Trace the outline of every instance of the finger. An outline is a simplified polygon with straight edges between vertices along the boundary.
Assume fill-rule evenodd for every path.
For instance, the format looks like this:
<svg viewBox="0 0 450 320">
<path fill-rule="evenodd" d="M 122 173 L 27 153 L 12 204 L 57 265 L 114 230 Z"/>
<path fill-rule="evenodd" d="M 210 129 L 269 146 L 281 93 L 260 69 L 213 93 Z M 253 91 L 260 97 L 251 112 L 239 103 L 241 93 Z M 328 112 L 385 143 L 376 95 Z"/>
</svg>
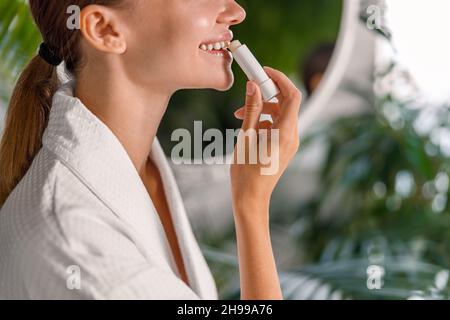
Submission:
<svg viewBox="0 0 450 320">
<path fill-rule="evenodd" d="M 295 96 L 298 91 L 297 86 L 296 88 L 295 84 L 289 79 L 290 78 L 280 71 L 266 66 L 264 69 L 270 78 L 273 80 L 280 90 L 280 93 L 277 98 L 288 99 L 292 97 Z"/>
<path fill-rule="evenodd" d="M 267 120 L 268 121 L 263 121 L 258 124 L 258 126 L 260 130 L 263 129 L 267 129 L 267 130 L 272 128 L 273 124 L 272 122 Z"/>
<path fill-rule="evenodd" d="M 276 120 L 280 123 L 287 122 L 292 125 L 292 121 L 297 122 L 301 104 L 302 98 L 301 92 L 298 89 L 288 77 L 283 73 L 277 70 L 265 66 L 265 70 L 269 76 L 277 85 L 280 89 L 280 93 L 279 97 L 281 101 L 282 106 L 279 119 Z"/>
<path fill-rule="evenodd" d="M 279 115 L 280 111 L 280 106 L 278 103 L 264 102 L 263 103 L 263 109 L 261 113 L 264 114 L 268 114 L 272 116 L 276 117 Z M 245 114 L 245 106 L 243 106 L 235 111 L 234 114 L 237 118 L 242 119 Z"/>
<path fill-rule="evenodd" d="M 264 114 L 268 114 L 272 116 L 272 118 L 276 118 L 279 116 L 280 112 L 280 105 L 277 103 L 263 102 L 263 109 L 261 113 Z M 234 114 L 237 119 L 243 120 L 245 115 L 245 106 L 244 106 L 236 110 Z"/>
<path fill-rule="evenodd" d="M 245 131 L 252 129 L 257 130 L 257 125 L 258 125 L 263 106 L 261 92 L 259 87 L 254 81 L 249 81 L 247 84 L 247 91 L 245 107 L 245 112 L 243 124 L 242 129 Z"/>
</svg>

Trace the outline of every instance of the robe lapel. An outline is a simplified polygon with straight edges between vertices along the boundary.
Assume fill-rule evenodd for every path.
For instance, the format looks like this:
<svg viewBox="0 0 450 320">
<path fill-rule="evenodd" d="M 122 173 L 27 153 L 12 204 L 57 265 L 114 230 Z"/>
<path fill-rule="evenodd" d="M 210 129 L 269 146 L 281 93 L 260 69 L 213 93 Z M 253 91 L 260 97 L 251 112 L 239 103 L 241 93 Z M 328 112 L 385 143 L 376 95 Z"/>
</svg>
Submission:
<svg viewBox="0 0 450 320">
<path fill-rule="evenodd" d="M 183 260 L 186 267 L 191 288 L 203 299 L 210 299 L 214 300 L 218 298 L 217 293 L 217 289 L 209 268 L 199 247 L 196 239 L 194 235 L 184 206 L 184 202 L 182 198 L 172 170 L 158 140 L 155 139 L 152 149 L 151 156 L 158 168 L 162 177 L 165 192 L 181 251 L 183 256 Z"/>
</svg>

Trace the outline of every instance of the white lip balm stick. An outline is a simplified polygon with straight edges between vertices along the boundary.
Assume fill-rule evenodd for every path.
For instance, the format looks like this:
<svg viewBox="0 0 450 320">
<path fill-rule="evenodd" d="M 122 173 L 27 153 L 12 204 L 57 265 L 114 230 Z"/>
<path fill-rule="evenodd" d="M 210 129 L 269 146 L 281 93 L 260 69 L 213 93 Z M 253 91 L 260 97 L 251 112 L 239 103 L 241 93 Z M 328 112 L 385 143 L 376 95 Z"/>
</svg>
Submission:
<svg viewBox="0 0 450 320">
<path fill-rule="evenodd" d="M 244 72 L 249 80 L 257 83 L 261 89 L 262 96 L 264 101 L 269 102 L 277 102 L 276 96 L 280 93 L 279 89 L 273 81 L 269 77 L 255 57 L 248 48 L 245 44 L 241 44 L 240 40 L 234 40 L 229 44 L 228 48 L 231 52 L 234 58 L 238 64 Z"/>
</svg>

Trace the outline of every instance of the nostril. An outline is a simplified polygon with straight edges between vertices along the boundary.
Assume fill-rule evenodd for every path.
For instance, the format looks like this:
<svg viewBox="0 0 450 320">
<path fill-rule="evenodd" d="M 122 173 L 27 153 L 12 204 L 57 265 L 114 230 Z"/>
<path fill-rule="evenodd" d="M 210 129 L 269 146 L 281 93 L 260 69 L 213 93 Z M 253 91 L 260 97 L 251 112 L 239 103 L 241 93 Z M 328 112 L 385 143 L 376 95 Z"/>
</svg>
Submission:
<svg viewBox="0 0 450 320">
<path fill-rule="evenodd" d="M 230 25 L 236 25 L 241 23 L 245 20 L 246 16 L 246 14 L 241 14 L 234 16 L 234 18 L 230 21 Z"/>
<path fill-rule="evenodd" d="M 239 5 L 239 8 L 235 22 L 235 24 L 238 24 L 242 22 L 246 19 L 246 15 L 247 15 L 245 10 L 241 7 Z"/>
</svg>

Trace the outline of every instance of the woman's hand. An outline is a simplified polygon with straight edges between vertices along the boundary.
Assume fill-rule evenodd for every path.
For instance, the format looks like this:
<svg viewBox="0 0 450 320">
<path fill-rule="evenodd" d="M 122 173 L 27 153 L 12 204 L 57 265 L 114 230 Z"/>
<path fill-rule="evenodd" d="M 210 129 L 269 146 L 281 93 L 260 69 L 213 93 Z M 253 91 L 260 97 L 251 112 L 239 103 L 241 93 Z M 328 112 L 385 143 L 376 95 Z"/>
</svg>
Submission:
<svg viewBox="0 0 450 320">
<path fill-rule="evenodd" d="M 258 133 L 262 128 L 267 130 L 267 139 L 249 135 L 246 144 L 243 138 L 236 146 L 234 156 L 234 162 L 231 167 L 231 180 L 233 201 L 236 206 L 240 207 L 258 202 L 267 204 L 276 185 L 292 159 L 299 147 L 298 116 L 302 98 L 301 93 L 286 75 L 281 72 L 265 66 L 265 70 L 271 79 L 276 83 L 280 90 L 278 97 L 279 103 L 267 103 L 263 101 L 259 86 L 252 82 L 248 82 L 247 89 L 246 105 L 235 112 L 236 117 L 243 120 L 241 134 L 253 129 Z M 255 147 L 266 142 L 269 156 L 266 160 L 278 161 L 274 164 L 262 164 L 259 155 L 256 164 L 250 164 L 248 155 L 251 150 L 259 150 Z M 238 148 L 245 148 L 245 163 L 238 162 Z M 272 115 L 273 123 L 269 121 L 260 122 L 260 114 L 268 114 Z M 279 135 L 279 141 L 274 141 L 272 133 L 274 129 Z M 263 168 L 272 167 L 270 174 L 263 174 Z"/>
<path fill-rule="evenodd" d="M 278 97 L 279 103 L 263 103 L 259 86 L 252 82 L 248 82 L 246 105 L 235 113 L 236 117 L 244 121 L 239 137 L 247 137 L 245 133 L 252 130 L 257 133 L 262 129 L 268 129 L 266 138 L 257 134 L 249 135 L 247 139 L 238 138 L 238 143 L 235 148 L 234 161 L 231 167 L 231 177 L 233 204 L 233 210 L 235 221 L 239 264 L 241 291 L 241 300 L 274 300 L 283 299 L 282 292 L 272 248 L 269 226 L 269 204 L 271 195 L 282 174 L 297 151 L 299 146 L 299 141 L 297 120 L 301 101 L 301 93 L 284 74 L 270 68 L 265 68 L 266 72 L 278 86 L 281 92 Z M 257 156 L 253 165 L 248 156 L 253 151 L 267 143 L 268 158 L 272 160 L 277 157 L 274 170 L 264 171 L 268 164 Z M 260 122 L 261 113 L 272 115 L 273 122 Z M 239 148 L 243 148 L 242 152 L 245 156 L 244 163 L 239 162 Z M 272 136 L 271 132 L 278 132 L 279 138 Z"/>
</svg>

